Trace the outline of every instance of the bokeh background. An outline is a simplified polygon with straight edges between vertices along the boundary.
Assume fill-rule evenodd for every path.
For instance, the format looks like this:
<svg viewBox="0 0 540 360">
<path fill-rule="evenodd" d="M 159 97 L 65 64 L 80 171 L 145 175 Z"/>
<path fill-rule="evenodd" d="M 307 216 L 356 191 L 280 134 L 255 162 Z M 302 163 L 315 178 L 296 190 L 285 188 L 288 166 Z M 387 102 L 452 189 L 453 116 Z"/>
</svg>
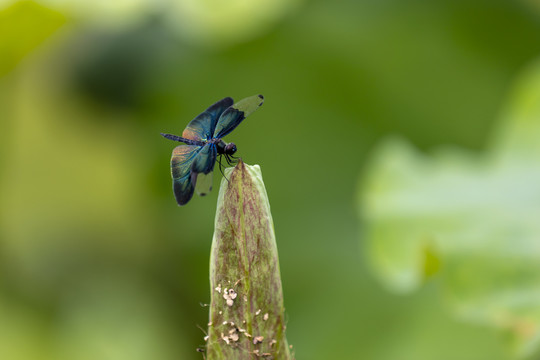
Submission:
<svg viewBox="0 0 540 360">
<path fill-rule="evenodd" d="M 536 359 L 540 297 L 511 299 L 528 302 L 534 314 L 521 330 L 530 341 L 517 345 L 505 327 L 457 315 L 446 294 L 443 277 L 435 276 L 445 264 L 435 250 L 426 251 L 431 264 L 421 285 L 401 288 L 383 280 L 376 256 L 386 257 L 384 246 L 374 255 L 364 197 L 365 179 L 371 175 L 374 154 L 389 135 L 401 137 L 421 156 L 429 157 L 443 145 L 459 149 L 471 158 L 489 154 L 492 135 L 500 132 L 501 115 L 516 88 L 516 79 L 524 79 L 540 55 L 540 4 L 533 0 L 353 0 L 333 1 L 311 0 L 145 0 L 99 1 L 53 0 L 17 1 L 1 0 L 0 13 L 0 360 L 90 360 L 202 359 L 196 348 L 202 344 L 208 313 L 200 304 L 209 301 L 208 265 L 217 191 L 205 198 L 196 198 L 180 209 L 173 199 L 169 169 L 170 152 L 175 145 L 159 136 L 160 132 L 180 134 L 188 121 L 217 100 L 229 95 L 238 100 L 261 92 L 267 102 L 225 139 L 236 143 L 245 162 L 261 166 L 271 204 L 278 244 L 288 322 L 288 341 L 293 344 L 298 359 L 443 360 L 485 360 Z M 531 215 L 539 215 L 536 201 Z"/>
</svg>

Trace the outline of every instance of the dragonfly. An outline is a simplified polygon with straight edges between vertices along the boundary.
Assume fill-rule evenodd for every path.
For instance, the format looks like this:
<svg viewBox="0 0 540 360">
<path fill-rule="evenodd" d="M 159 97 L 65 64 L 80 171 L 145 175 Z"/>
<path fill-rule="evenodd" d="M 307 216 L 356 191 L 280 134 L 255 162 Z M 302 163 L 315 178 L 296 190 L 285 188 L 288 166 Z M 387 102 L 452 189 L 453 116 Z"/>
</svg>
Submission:
<svg viewBox="0 0 540 360">
<path fill-rule="evenodd" d="M 231 132 L 248 116 L 260 107 L 264 101 L 264 97 L 260 95 L 254 95 L 234 103 L 233 98 L 227 97 L 216 102 L 188 123 L 181 136 L 161 133 L 163 137 L 175 141 L 185 143 L 173 149 L 171 161 L 171 172 L 173 183 L 173 190 L 178 206 L 186 205 L 192 198 L 194 191 L 201 196 L 208 194 L 212 189 L 213 179 L 213 172 L 216 161 L 221 165 L 221 159 L 223 155 L 229 165 L 234 162 L 237 148 L 234 143 L 226 143 L 222 139 Z"/>
</svg>

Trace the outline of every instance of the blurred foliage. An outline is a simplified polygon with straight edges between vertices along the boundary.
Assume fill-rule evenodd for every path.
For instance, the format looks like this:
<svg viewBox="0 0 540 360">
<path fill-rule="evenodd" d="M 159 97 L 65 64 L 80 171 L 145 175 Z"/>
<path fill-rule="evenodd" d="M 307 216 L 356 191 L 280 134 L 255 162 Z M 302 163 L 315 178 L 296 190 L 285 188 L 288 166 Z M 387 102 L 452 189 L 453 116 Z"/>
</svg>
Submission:
<svg viewBox="0 0 540 360">
<path fill-rule="evenodd" d="M 208 263 L 217 193 L 191 201 L 187 207 L 178 208 L 172 195 L 168 161 L 174 144 L 163 140 L 159 132 L 180 133 L 188 121 L 212 102 L 229 95 L 237 99 L 256 93 L 265 94 L 266 104 L 225 139 L 236 143 L 241 157 L 248 163 L 261 165 L 273 211 L 288 318 L 288 338 L 299 356 L 309 359 L 367 359 L 511 360 L 495 330 L 458 321 L 444 311 L 436 284 L 430 283 L 413 294 L 400 297 L 381 289 L 368 270 L 358 244 L 358 221 L 354 193 L 368 150 L 389 133 L 401 134 L 425 152 L 442 144 L 458 145 L 473 152 L 483 150 L 511 81 L 522 68 L 540 54 L 540 16 L 525 1 L 449 0 L 430 2 L 418 0 L 274 2 L 235 12 L 220 12 L 208 2 L 199 2 L 204 11 L 181 12 L 190 2 L 40 0 L 35 2 L 1 1 L 0 156 L 0 358 L 13 360 L 161 358 L 201 359 L 195 348 L 204 344 L 202 332 L 195 327 L 208 323 L 208 309 L 198 305 L 209 300 Z M 424 250 L 434 260 L 430 271 L 437 274 L 439 249 Z M 236 25 L 229 31 L 222 30 L 230 21 Z M 17 14 L 31 23 L 10 19 Z M 192 21 L 178 24 L 188 13 Z"/>
<path fill-rule="evenodd" d="M 199 45 L 219 48 L 253 39 L 268 31 L 275 23 L 297 9 L 306 0 L 260 0 L 256 1 L 236 0 L 221 1 L 217 0 L 184 0 L 182 1 L 169 1 L 170 8 L 167 18 L 171 25 L 178 30 L 180 34 L 188 40 L 195 42 Z"/>
<path fill-rule="evenodd" d="M 0 78 L 11 70 L 20 62 L 23 57 L 40 44 L 56 30 L 65 23 L 65 17 L 60 13 L 49 9 L 31 1 L 22 1 L 11 4 L 4 9 L 0 8 L 0 55 Z"/>
<path fill-rule="evenodd" d="M 538 162 L 540 148 L 540 63 L 525 74 L 514 92 L 494 140 L 485 154 L 478 156 L 456 149 L 447 149 L 436 154 L 432 159 L 420 154 L 403 141 L 394 139 L 384 142 L 374 153 L 374 158 L 368 168 L 360 201 L 369 244 L 369 255 L 376 274 L 391 289 L 402 292 L 417 290 L 429 276 L 440 274 L 443 291 L 456 312 L 462 317 L 475 322 L 484 323 L 507 330 L 511 335 L 518 354 L 528 355 L 538 348 L 540 337 L 540 187 L 540 167 Z"/>
</svg>

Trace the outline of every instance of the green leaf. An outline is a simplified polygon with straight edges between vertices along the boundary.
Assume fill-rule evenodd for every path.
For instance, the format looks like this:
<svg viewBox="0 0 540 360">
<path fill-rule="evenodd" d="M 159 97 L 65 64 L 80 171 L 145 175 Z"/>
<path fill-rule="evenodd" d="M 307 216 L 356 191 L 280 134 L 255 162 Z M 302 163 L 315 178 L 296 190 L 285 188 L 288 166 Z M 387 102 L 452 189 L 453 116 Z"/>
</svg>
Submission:
<svg viewBox="0 0 540 360">
<path fill-rule="evenodd" d="M 503 329 L 508 332 L 517 355 L 526 356 L 538 349 L 540 337 L 540 65 L 528 71 L 521 80 L 503 114 L 503 118 L 486 154 L 479 155 L 455 148 L 442 149 L 432 156 L 423 155 L 403 140 L 394 138 L 386 141 L 376 150 L 361 185 L 360 202 L 370 263 L 376 276 L 391 290 L 404 293 L 415 291 L 429 278 L 434 276 L 440 279 L 448 304 L 457 315 L 467 320 Z"/>
<path fill-rule="evenodd" d="M 276 242 L 269 202 L 259 166 L 249 166 L 240 161 L 236 167 L 226 169 L 220 188 L 211 253 L 210 267 L 211 299 L 207 344 L 207 359 L 237 360 L 258 358 L 280 360 L 292 359 L 285 335 L 285 324 L 283 298 Z"/>
</svg>

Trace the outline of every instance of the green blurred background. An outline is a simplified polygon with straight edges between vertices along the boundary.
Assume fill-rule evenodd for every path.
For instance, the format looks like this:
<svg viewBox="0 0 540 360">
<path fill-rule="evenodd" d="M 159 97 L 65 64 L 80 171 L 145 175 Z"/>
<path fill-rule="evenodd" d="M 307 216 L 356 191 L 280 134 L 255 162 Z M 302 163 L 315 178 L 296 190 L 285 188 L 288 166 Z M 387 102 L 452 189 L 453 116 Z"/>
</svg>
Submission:
<svg viewBox="0 0 540 360">
<path fill-rule="evenodd" d="M 288 322 L 288 337 L 299 359 L 442 360 L 504 360 L 516 357 L 498 330 L 456 318 L 445 306 L 436 279 L 412 294 L 398 295 L 386 289 L 375 278 L 368 265 L 355 196 L 372 148 L 389 134 L 400 134 L 426 153 L 442 145 L 458 146 L 474 153 L 483 151 L 516 76 L 540 54 L 540 3 L 511 0 L 362 0 L 324 1 L 310 0 L 136 0 L 83 2 L 74 0 L 2 1 L 0 8 L 0 360 L 44 360 L 201 359 L 195 348 L 204 344 L 202 330 L 208 320 L 207 309 L 199 305 L 209 301 L 208 263 L 217 192 L 179 208 L 173 198 L 169 168 L 170 152 L 175 145 L 159 136 L 160 132 L 180 134 L 188 121 L 214 102 L 228 95 L 237 100 L 258 93 L 265 95 L 266 104 L 225 139 L 236 143 L 244 162 L 261 165 L 272 208 L 278 244 Z"/>
</svg>

